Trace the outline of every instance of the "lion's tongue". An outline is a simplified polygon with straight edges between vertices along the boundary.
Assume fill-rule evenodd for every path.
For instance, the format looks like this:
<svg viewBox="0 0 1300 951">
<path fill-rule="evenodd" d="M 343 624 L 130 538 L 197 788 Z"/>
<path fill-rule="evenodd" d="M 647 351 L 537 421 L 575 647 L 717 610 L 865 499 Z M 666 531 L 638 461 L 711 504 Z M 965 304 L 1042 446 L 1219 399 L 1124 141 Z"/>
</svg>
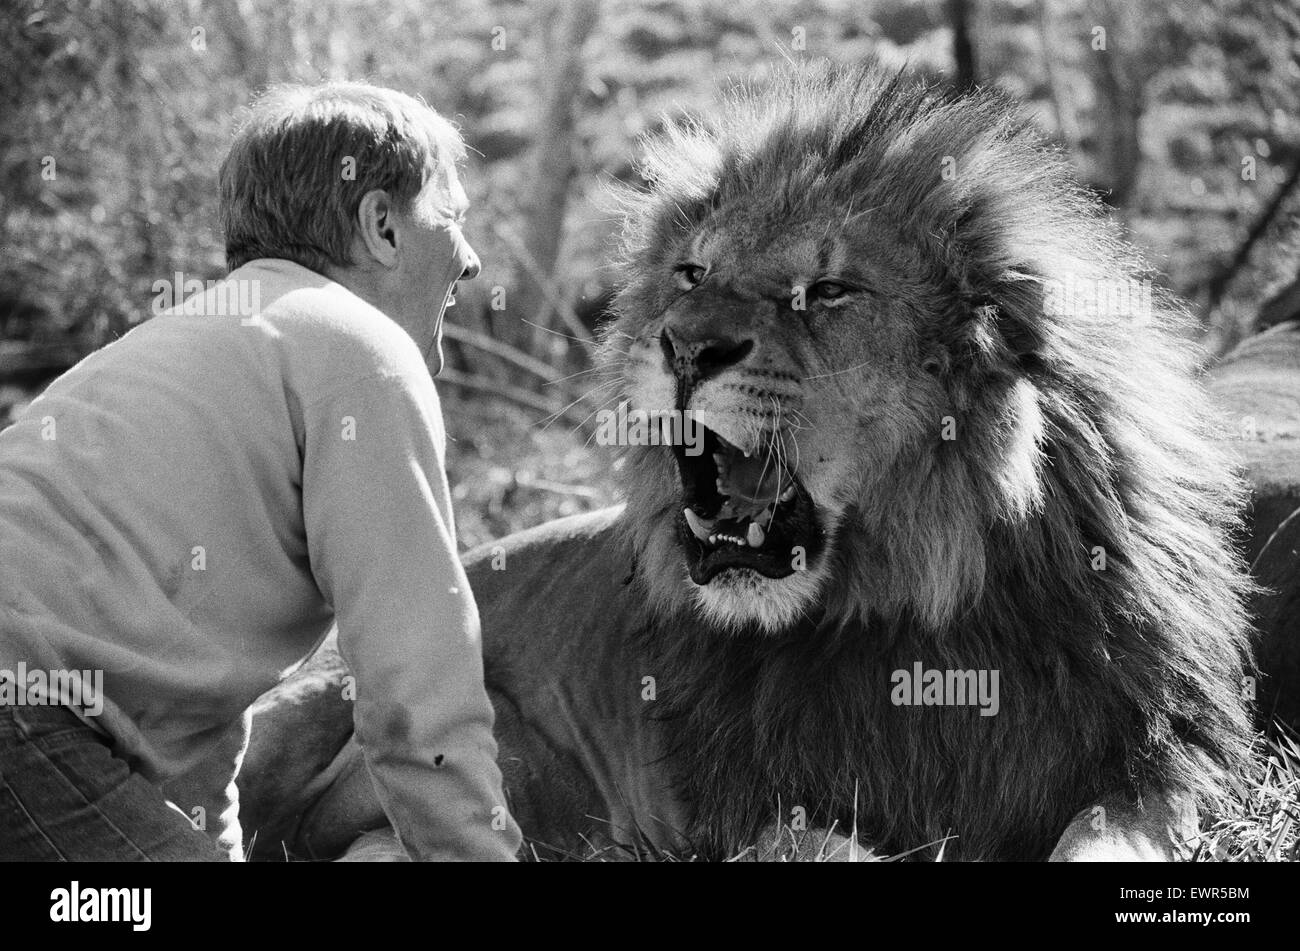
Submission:
<svg viewBox="0 0 1300 951">
<path fill-rule="evenodd" d="M 732 517 L 747 518 L 757 515 L 773 503 L 787 486 L 782 467 L 765 454 L 756 454 L 746 457 L 738 453 L 715 453 L 714 458 L 718 471 L 717 489 L 720 494 L 728 496 Z"/>
</svg>

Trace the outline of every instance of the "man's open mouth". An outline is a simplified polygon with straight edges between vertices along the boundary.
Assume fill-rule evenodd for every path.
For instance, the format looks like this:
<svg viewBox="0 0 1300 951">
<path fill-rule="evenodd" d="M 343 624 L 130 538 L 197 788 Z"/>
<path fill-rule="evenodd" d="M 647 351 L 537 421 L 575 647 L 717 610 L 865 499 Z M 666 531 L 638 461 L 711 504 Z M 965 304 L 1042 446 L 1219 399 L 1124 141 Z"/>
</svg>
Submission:
<svg viewBox="0 0 1300 951">
<path fill-rule="evenodd" d="M 698 585 L 708 584 L 718 573 L 730 569 L 749 569 L 770 578 L 783 578 L 810 564 L 820 540 L 815 503 L 770 441 L 761 448 L 747 454 L 711 430 L 703 427 L 703 452 L 688 456 L 683 445 L 673 446 L 682 481 L 684 510 L 678 524 L 678 537 L 684 549 L 691 579 Z"/>
</svg>

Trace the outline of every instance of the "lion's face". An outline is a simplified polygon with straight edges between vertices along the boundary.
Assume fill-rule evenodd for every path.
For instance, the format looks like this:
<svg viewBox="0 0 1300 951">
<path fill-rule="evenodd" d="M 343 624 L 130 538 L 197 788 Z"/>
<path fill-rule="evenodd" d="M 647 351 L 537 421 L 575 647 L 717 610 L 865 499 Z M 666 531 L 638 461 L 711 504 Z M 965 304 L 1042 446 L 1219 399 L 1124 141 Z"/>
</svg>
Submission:
<svg viewBox="0 0 1300 951">
<path fill-rule="evenodd" d="M 720 627 L 785 631 L 802 618 L 836 621 L 908 614 L 937 629 L 971 606 L 984 589 L 990 530 L 1027 521 L 1044 507 L 1043 475 L 1051 434 L 1088 428 L 1070 401 L 1110 377 L 1121 325 L 1106 320 L 1086 329 L 1044 306 L 1044 288 L 1066 277 L 1101 277 L 1128 266 L 1106 241 L 1054 163 L 998 99 L 950 101 L 874 71 L 850 75 L 815 70 L 792 76 L 769 93 L 741 91 L 708 123 L 682 122 L 648 145 L 644 170 L 651 187 L 628 195 L 622 288 L 606 341 L 624 401 L 647 413 L 689 411 L 707 430 L 702 456 L 655 445 L 630 448 L 622 455 L 623 476 L 640 576 L 655 604 L 690 602 Z M 1049 409 L 1069 418 L 1049 428 Z"/>
<path fill-rule="evenodd" d="M 922 343 L 926 289 L 899 277 L 909 267 L 901 236 L 880 233 L 878 221 L 845 219 L 844 210 L 815 206 L 776 220 L 726 206 L 661 251 L 654 264 L 653 302 L 639 326 L 622 325 L 615 344 L 625 350 L 624 389 L 631 409 L 657 413 L 685 410 L 703 429 L 703 452 L 693 455 L 682 446 L 652 450 L 674 462 L 658 470 L 661 516 L 684 571 L 681 580 L 705 615 L 725 628 L 754 623 L 767 630 L 783 629 L 808 610 L 820 593 L 857 503 L 917 434 L 933 431 L 941 413 L 934 358 Z"/>
</svg>

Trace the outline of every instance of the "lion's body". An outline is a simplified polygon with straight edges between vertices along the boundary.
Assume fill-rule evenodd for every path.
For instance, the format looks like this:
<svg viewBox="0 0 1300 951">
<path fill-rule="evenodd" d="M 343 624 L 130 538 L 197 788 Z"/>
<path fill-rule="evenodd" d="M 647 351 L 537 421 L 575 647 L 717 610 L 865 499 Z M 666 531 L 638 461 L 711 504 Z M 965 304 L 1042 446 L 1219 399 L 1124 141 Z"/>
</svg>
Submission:
<svg viewBox="0 0 1300 951">
<path fill-rule="evenodd" d="M 1251 600 L 1251 612 L 1261 630 L 1258 661 L 1263 675 L 1258 686 L 1257 705 L 1265 726 L 1275 717 L 1300 732 L 1300 324 L 1285 321 L 1240 344 L 1210 371 L 1209 391 L 1228 422 L 1227 441 L 1243 461 L 1252 492 L 1248 535 L 1242 547 L 1260 589 Z"/>
<path fill-rule="evenodd" d="M 1070 854 L 1089 854 L 1087 829 L 1070 819 L 1099 804 L 1114 818 L 1142 804 L 1212 795 L 1246 752 L 1249 724 L 1240 689 L 1248 654 L 1244 572 L 1230 548 L 1242 491 L 1210 439 L 1213 419 L 1177 337 L 1178 305 L 1149 286 L 1143 313 L 1118 313 L 1114 297 L 1085 313 L 1052 295 L 1075 280 L 1139 286 L 1143 271 L 1052 157 L 995 97 L 945 100 L 868 70 L 795 72 L 770 91 L 736 97 L 716 126 L 675 129 L 651 156 L 652 189 L 630 200 L 625 284 L 607 340 L 619 392 L 635 411 L 697 413 L 708 435 L 703 457 L 660 445 L 621 449 L 626 510 L 558 523 L 507 541 L 504 571 L 480 554 L 468 567 L 483 618 L 485 652 L 511 806 L 532 841 L 577 852 L 584 841 L 679 843 L 708 858 L 732 857 L 782 820 L 850 832 L 887 853 L 923 848 L 961 858 L 1046 858 L 1069 825 Z M 914 671 L 971 672 L 999 685 L 990 707 L 938 695 L 907 699 L 896 688 Z"/>
<path fill-rule="evenodd" d="M 635 568 L 621 508 L 555 521 L 472 554 L 465 564 L 483 616 L 486 677 L 497 714 L 499 760 L 512 810 L 527 836 L 529 852 L 543 859 L 585 856 L 614 844 L 720 857 L 741 854 L 761 827 L 805 809 L 809 828 L 854 828 L 853 793 L 829 780 L 822 795 L 811 779 L 787 780 L 801 765 L 810 772 L 839 736 L 859 739 L 857 828 L 867 842 L 885 854 L 913 849 L 949 835 L 946 856 L 1045 857 L 1072 816 L 1101 801 L 1106 789 L 1092 752 L 1080 744 L 1089 724 L 1077 720 L 1081 697 L 1060 694 L 1038 674 L 1041 701 L 1034 707 L 940 720 L 924 716 L 944 708 L 916 708 L 908 732 L 885 697 L 861 698 L 860 684 L 883 681 L 909 648 L 898 642 L 864 654 L 846 640 L 839 650 L 799 638 L 765 641 L 760 656 L 741 651 L 744 641 L 718 640 L 698 622 L 666 632 L 629 576 Z M 295 714 L 285 692 L 261 706 L 241 781 L 245 832 L 260 835 L 256 855 L 337 856 L 362 832 L 386 823 L 352 743 L 328 770 L 330 787 L 321 794 L 322 760 L 303 750 L 300 737 L 315 736 L 336 750 L 351 732 L 338 655 L 329 645 L 287 685 L 305 705 Z M 689 650 L 671 660 L 648 648 L 658 640 L 678 644 L 694 635 L 733 650 L 695 658 Z M 996 656 L 1006 678 L 1035 665 L 1013 655 L 1023 642 Z M 788 733 L 758 738 L 760 722 L 790 724 Z M 984 831 L 984 841 L 961 841 L 970 827 Z M 956 663 L 977 664 L 979 658 L 965 653 Z M 932 650 L 931 666 L 950 667 Z M 782 711 L 764 710 L 762 703 L 786 705 Z"/>
</svg>

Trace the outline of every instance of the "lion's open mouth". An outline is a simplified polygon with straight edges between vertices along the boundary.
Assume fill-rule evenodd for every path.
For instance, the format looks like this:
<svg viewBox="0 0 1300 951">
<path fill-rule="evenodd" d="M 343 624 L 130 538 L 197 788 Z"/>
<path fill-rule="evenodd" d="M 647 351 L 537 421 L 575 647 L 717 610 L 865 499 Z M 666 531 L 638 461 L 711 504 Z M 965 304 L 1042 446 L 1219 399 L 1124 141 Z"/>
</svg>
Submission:
<svg viewBox="0 0 1300 951">
<path fill-rule="evenodd" d="M 771 446 L 746 454 L 713 431 L 704 427 L 703 453 L 692 456 L 681 445 L 673 448 L 682 480 L 684 509 L 678 525 L 679 538 L 687 557 L 690 578 L 702 586 L 727 569 L 749 569 L 771 578 L 783 578 L 810 564 L 818 537 L 816 507 L 804 487 Z"/>
</svg>

